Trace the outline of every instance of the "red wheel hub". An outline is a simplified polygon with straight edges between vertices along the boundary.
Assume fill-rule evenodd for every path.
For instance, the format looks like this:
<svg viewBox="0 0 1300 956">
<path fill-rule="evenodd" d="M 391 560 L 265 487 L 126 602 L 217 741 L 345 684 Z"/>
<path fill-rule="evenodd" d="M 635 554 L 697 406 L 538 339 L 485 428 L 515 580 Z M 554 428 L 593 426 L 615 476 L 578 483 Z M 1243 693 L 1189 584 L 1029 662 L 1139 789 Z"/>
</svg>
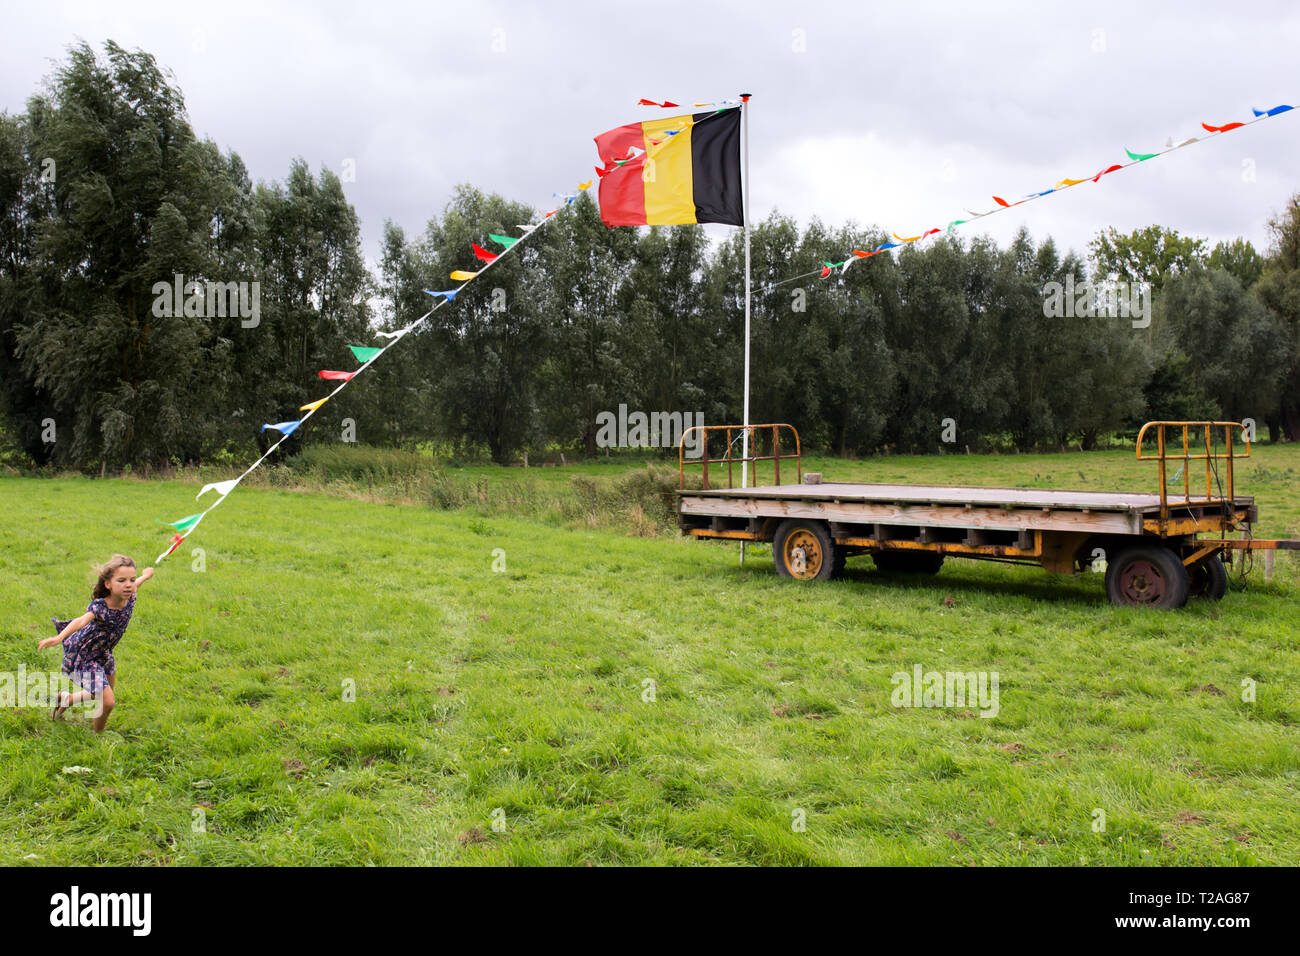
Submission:
<svg viewBox="0 0 1300 956">
<path fill-rule="evenodd" d="M 1120 575 L 1120 588 L 1127 599 L 1133 604 L 1148 604 L 1159 603 L 1165 596 L 1167 584 L 1159 569 L 1153 563 L 1143 560 L 1138 560 L 1130 563 L 1123 568 Z"/>
</svg>

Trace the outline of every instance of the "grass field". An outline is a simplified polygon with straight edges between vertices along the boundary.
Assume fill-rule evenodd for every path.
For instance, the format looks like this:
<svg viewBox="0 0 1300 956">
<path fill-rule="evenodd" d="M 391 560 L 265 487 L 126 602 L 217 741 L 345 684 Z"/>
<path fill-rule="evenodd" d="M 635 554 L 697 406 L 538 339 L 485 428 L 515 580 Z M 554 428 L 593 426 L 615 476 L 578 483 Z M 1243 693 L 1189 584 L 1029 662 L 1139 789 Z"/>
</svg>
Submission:
<svg viewBox="0 0 1300 956">
<path fill-rule="evenodd" d="M 842 581 L 804 586 L 778 579 L 761 548 L 740 567 L 735 546 L 680 540 L 640 503 L 623 512 L 600 493 L 640 467 L 619 462 L 561 469 L 448 468 L 436 494 L 414 480 L 341 480 L 293 491 L 294 474 L 236 490 L 144 587 L 119 654 L 118 707 L 101 737 L 79 716 L 56 724 L 39 708 L 0 709 L 0 864 L 1150 864 L 1300 864 L 1300 563 L 1284 552 L 1269 584 L 1257 569 L 1246 590 L 1168 614 L 1110 607 L 1097 574 L 1058 578 L 1035 569 L 952 561 L 933 579 L 884 576 L 857 558 Z M 191 514 L 198 479 L 0 478 L 1 670 L 56 671 L 58 651 L 36 651 L 51 616 L 74 617 L 89 601 L 89 563 L 123 550 L 146 567 L 168 539 L 154 520 Z M 1151 490 L 1154 474 L 1126 452 L 1033 456 L 964 456 L 804 462 L 834 479 Z M 1300 447 L 1263 448 L 1239 472 L 1240 488 L 1261 504 L 1260 536 L 1300 536 Z M 972 709 L 891 707 L 892 674 L 923 670 L 998 672 L 998 715 L 982 719 Z M 193 571 L 191 548 L 202 547 L 207 570 Z M 1243 701 L 1243 680 L 1255 681 L 1256 699 Z"/>
</svg>

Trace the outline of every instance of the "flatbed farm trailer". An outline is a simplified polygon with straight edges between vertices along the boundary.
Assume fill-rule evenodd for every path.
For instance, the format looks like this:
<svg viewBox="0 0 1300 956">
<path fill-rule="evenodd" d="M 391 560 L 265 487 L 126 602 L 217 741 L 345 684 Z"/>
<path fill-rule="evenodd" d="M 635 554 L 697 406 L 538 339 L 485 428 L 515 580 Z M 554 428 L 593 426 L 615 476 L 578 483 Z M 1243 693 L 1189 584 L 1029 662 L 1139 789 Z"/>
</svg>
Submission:
<svg viewBox="0 0 1300 956">
<path fill-rule="evenodd" d="M 682 533 L 694 537 L 771 543 L 777 573 L 801 581 L 826 580 L 840 573 L 848 556 L 870 554 L 879 569 L 891 572 L 936 573 L 948 556 L 1038 565 L 1051 573 L 1070 574 L 1106 561 L 1106 594 L 1115 605 L 1177 608 L 1193 596 L 1222 599 L 1229 583 L 1222 556 L 1259 550 L 1300 549 L 1300 541 L 1255 539 L 1250 531 L 1258 516 L 1254 498 L 1235 493 L 1233 461 L 1250 455 L 1249 441 L 1240 452 L 1233 439 L 1243 426 L 1232 422 L 1150 422 L 1137 438 L 1137 458 L 1158 463 L 1159 493 L 1133 493 L 975 487 L 821 482 L 821 475 L 803 475 L 798 433 L 790 425 L 698 426 L 684 433 L 679 451 L 678 519 Z M 770 462 L 774 485 L 735 487 L 735 480 L 760 462 Z M 685 459 L 683 452 L 692 431 L 704 432 L 692 440 L 703 450 L 700 459 Z M 686 467 L 703 468 L 702 488 L 686 488 Z M 726 455 L 710 458 L 710 440 L 726 439 Z M 1204 495 L 1190 473 L 1202 461 L 1205 469 Z M 795 484 L 781 484 L 781 465 L 794 472 Z M 1170 493 L 1168 465 L 1182 463 Z M 733 454 L 747 432 L 751 453 Z"/>
</svg>

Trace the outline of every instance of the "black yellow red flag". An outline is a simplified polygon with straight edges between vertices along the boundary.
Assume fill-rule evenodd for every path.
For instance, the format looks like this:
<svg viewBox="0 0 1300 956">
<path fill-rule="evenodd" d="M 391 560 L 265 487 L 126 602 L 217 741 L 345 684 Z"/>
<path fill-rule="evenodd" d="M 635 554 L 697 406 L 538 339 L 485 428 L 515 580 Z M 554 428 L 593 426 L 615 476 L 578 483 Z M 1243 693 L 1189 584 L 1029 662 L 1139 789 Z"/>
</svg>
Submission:
<svg viewBox="0 0 1300 956">
<path fill-rule="evenodd" d="M 740 157 L 741 106 L 642 122 L 614 128 L 594 138 L 603 167 L 600 172 L 599 203 L 602 221 L 608 226 L 657 225 L 701 223 L 744 225 Z"/>
</svg>

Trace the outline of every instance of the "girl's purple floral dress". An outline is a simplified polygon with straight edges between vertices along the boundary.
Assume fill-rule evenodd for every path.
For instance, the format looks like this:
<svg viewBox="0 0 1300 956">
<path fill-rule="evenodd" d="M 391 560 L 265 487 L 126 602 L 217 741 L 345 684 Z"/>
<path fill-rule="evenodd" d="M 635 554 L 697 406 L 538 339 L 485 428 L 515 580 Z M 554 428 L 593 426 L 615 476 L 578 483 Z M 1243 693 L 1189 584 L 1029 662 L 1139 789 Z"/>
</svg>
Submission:
<svg viewBox="0 0 1300 956">
<path fill-rule="evenodd" d="M 112 609 L 103 598 L 93 598 L 86 610 L 94 614 L 94 620 L 67 638 L 63 645 L 62 672 L 80 687 L 97 697 L 106 685 L 109 676 L 115 674 L 116 667 L 113 650 L 122 638 L 129 622 L 135 605 L 134 595 L 122 609 Z M 51 618 L 58 634 L 70 621 Z"/>
</svg>

